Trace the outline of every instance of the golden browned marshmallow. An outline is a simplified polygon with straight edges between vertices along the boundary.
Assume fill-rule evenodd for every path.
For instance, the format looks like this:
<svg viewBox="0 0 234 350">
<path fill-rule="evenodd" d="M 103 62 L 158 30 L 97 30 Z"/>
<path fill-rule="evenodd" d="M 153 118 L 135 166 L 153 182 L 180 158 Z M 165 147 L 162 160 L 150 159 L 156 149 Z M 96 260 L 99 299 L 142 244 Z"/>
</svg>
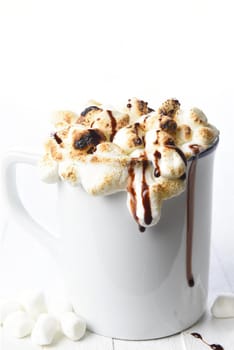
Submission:
<svg viewBox="0 0 234 350">
<path fill-rule="evenodd" d="M 129 114 L 130 118 L 130 122 L 134 122 L 137 118 L 153 111 L 154 110 L 148 107 L 148 102 L 146 102 L 142 100 L 140 100 L 134 97 L 134 98 L 129 99 L 127 104 L 126 107 L 126 112 Z"/>
<path fill-rule="evenodd" d="M 65 128 L 70 125 L 75 123 L 76 122 L 78 117 L 74 112 L 70 111 L 58 111 L 53 113 L 51 120 L 56 129 Z"/>
<path fill-rule="evenodd" d="M 77 120 L 77 123 L 84 125 L 88 127 L 92 126 L 91 125 L 94 121 L 96 116 L 100 114 L 103 110 L 100 106 L 95 105 L 91 105 L 91 106 L 86 107 L 81 113 Z"/>
<path fill-rule="evenodd" d="M 76 163 L 70 160 L 66 160 L 59 163 L 59 170 L 58 172 L 61 179 L 68 182 L 73 185 L 77 185 L 79 182 L 78 167 Z"/>
<path fill-rule="evenodd" d="M 158 152 L 160 152 L 160 158 L 158 162 L 158 164 L 160 168 L 160 175 L 166 178 L 173 179 L 180 178 L 186 171 L 186 162 L 185 158 L 176 146 L 163 146 L 165 147 L 160 147 Z"/>
<path fill-rule="evenodd" d="M 108 141 L 112 141 L 117 131 L 125 126 L 129 124 L 129 115 L 125 113 L 121 113 L 117 111 L 105 110 L 104 110 L 100 113 L 95 115 L 94 119 L 90 125 L 90 127 L 95 128 L 100 130 L 105 134 L 106 138 Z"/>
<path fill-rule="evenodd" d="M 71 136 L 70 145 L 68 145 L 70 152 L 69 154 L 71 159 L 79 158 L 80 155 L 90 154 L 94 152 L 96 150 L 96 146 L 100 143 L 106 141 L 106 137 L 105 136 L 100 130 L 96 129 L 76 129 L 74 128 L 71 132 Z"/>
<path fill-rule="evenodd" d="M 50 184 L 51 183 L 55 183 L 59 181 L 58 168 L 58 162 L 50 157 L 50 155 L 46 154 L 45 154 L 42 159 L 38 162 L 39 175 L 42 181 L 43 181 Z"/>
<path fill-rule="evenodd" d="M 127 173 L 127 166 L 129 159 L 120 148 L 116 145 L 112 143 L 108 142 L 103 142 L 98 145 L 95 153 L 88 155 L 84 161 L 79 162 L 79 172 L 81 180 L 82 185 L 87 192 L 93 195 L 105 195 L 113 193 L 122 190 L 126 189 L 128 171 Z"/>
<path fill-rule="evenodd" d="M 187 125 L 183 124 L 179 126 L 176 131 L 176 137 L 175 135 L 176 140 L 176 144 L 179 145 L 183 144 L 184 143 L 189 142 L 192 138 L 192 131 L 190 127 Z"/>
<path fill-rule="evenodd" d="M 218 133 L 217 129 L 208 125 L 196 129 L 194 132 L 194 141 L 197 142 L 202 145 L 205 146 L 212 144 L 212 143 L 216 138 L 218 134 Z"/>
<path fill-rule="evenodd" d="M 195 107 L 190 110 L 190 118 L 194 123 L 194 124 L 202 126 L 200 125 L 206 125 L 207 123 L 207 118 L 203 111 Z"/>
<path fill-rule="evenodd" d="M 156 142 L 155 140 L 156 144 L 157 144 L 161 146 L 170 145 L 175 145 L 175 141 L 173 137 L 170 134 L 163 130 L 158 130 L 156 133 Z"/>
<path fill-rule="evenodd" d="M 138 148 L 144 148 L 145 144 L 144 143 L 144 134 L 145 134 L 141 124 L 137 122 L 135 123 L 130 125 L 119 130 L 116 134 L 113 140 L 114 143 L 124 150 L 127 154 L 132 152 Z"/>
<path fill-rule="evenodd" d="M 61 148 L 64 148 L 64 143 L 65 141 L 68 137 L 70 129 L 70 126 L 62 129 L 59 129 L 54 133 L 52 135 L 54 139 Z"/>
<path fill-rule="evenodd" d="M 45 153 L 47 158 L 50 158 L 57 161 L 61 161 L 63 158 L 63 154 L 61 149 L 58 144 L 54 138 L 50 137 L 46 143 L 45 144 Z"/>
<path fill-rule="evenodd" d="M 178 100 L 174 99 L 168 99 L 162 104 L 158 111 L 159 115 L 165 115 L 171 118 L 173 118 L 177 115 L 176 114 L 180 108 L 180 104 Z"/>
<path fill-rule="evenodd" d="M 184 191 L 185 187 L 185 181 L 181 179 L 165 179 L 162 177 L 158 179 L 158 181 L 154 184 L 152 185 L 153 191 L 160 196 L 161 199 L 165 200 L 173 197 L 178 195 Z"/>
<path fill-rule="evenodd" d="M 147 116 L 142 116 L 139 120 L 140 123 L 142 127 L 145 131 L 145 132 L 151 130 L 156 130 L 160 129 L 160 119 L 161 119 L 160 115 L 156 112 L 152 112 L 146 115 Z"/>
<path fill-rule="evenodd" d="M 160 119 L 160 129 L 168 133 L 173 134 L 176 132 L 177 127 L 177 123 L 171 118 L 167 116 L 162 116 Z"/>
</svg>

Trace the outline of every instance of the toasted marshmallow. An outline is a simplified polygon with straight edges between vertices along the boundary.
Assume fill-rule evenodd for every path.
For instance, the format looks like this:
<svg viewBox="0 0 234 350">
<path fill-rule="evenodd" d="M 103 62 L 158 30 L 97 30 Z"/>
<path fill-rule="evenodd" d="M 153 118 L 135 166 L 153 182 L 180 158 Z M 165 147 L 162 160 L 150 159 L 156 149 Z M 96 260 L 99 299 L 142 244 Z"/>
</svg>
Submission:
<svg viewBox="0 0 234 350">
<path fill-rule="evenodd" d="M 206 126 L 198 128 L 194 131 L 193 137 L 193 141 L 194 143 L 200 145 L 205 147 L 203 148 L 207 148 L 207 146 L 212 144 L 218 135 L 218 132 L 216 128 L 212 126 Z"/>
<path fill-rule="evenodd" d="M 130 125 L 119 130 L 116 134 L 113 140 L 113 143 L 117 145 L 128 154 L 139 148 L 144 148 L 144 131 L 141 126 L 142 125 L 138 122 L 135 123 Z"/>
<path fill-rule="evenodd" d="M 134 98 L 129 99 L 125 109 L 126 113 L 130 116 L 130 120 L 131 124 L 133 122 L 141 116 L 145 115 L 153 111 L 152 109 L 148 107 L 148 103 L 142 100 L 136 99 L 138 98 L 132 97 Z"/>
<path fill-rule="evenodd" d="M 180 108 L 180 104 L 178 100 L 176 99 L 168 99 L 162 104 L 158 111 L 159 115 L 163 116 L 167 116 L 171 118 L 175 118 Z"/>
<path fill-rule="evenodd" d="M 44 157 L 42 160 L 40 160 L 38 164 L 39 176 L 41 180 L 49 184 L 56 183 L 57 183 L 59 179 L 58 170 L 58 164 L 55 160 Z"/>
<path fill-rule="evenodd" d="M 127 172 L 127 158 L 118 146 L 110 143 L 104 143 L 97 146 L 96 152 L 84 161 L 79 161 L 79 170 L 80 178 L 82 185 L 87 192 L 93 195 L 105 195 L 113 193 L 122 190 L 124 190 L 126 186 L 128 173 Z"/>
<path fill-rule="evenodd" d="M 54 125 L 56 129 L 60 129 L 72 124 L 74 124 L 78 118 L 78 117 L 74 112 L 70 111 L 57 111 L 53 113 L 51 119 L 52 124 Z"/>
<path fill-rule="evenodd" d="M 160 148 L 159 146 L 160 157 L 158 161 L 158 164 L 160 168 L 160 175 L 166 178 L 173 179 L 181 177 L 186 171 L 186 164 L 181 156 L 181 154 L 177 152 L 177 148 L 171 147 L 173 148 Z"/>
<path fill-rule="evenodd" d="M 69 160 L 66 160 L 59 163 L 58 169 L 57 171 L 60 178 L 62 180 L 66 181 L 72 185 L 77 186 L 80 182 L 78 168 L 77 163 L 73 161 Z"/>
<path fill-rule="evenodd" d="M 177 128 L 176 133 L 176 143 L 178 146 L 183 145 L 183 144 L 188 142 L 191 141 L 192 137 L 192 130 L 189 125 L 184 124 L 182 124 Z"/>
<path fill-rule="evenodd" d="M 129 118 L 128 114 L 124 114 L 117 111 L 105 110 L 102 111 L 102 112 L 96 115 L 93 121 L 90 125 L 90 127 L 97 129 L 102 131 L 108 141 L 112 141 L 117 131 L 125 126 L 129 124 Z"/>
<path fill-rule="evenodd" d="M 184 124 L 190 126 L 193 130 L 197 128 L 197 127 L 204 126 L 207 124 L 207 118 L 203 112 L 199 109 L 197 108 L 193 108 L 189 110 L 184 110 L 180 109 L 177 113 L 176 115 L 175 120 L 179 125 Z"/>
<path fill-rule="evenodd" d="M 68 140 L 68 145 L 70 149 L 69 155 L 71 159 L 74 159 L 79 158 L 80 155 L 86 155 L 94 152 L 96 148 L 97 145 L 102 142 L 106 141 L 106 137 L 105 136 L 100 130 L 91 128 L 85 129 L 78 127 L 71 129 L 70 137 Z"/>
<path fill-rule="evenodd" d="M 98 117 L 103 110 L 100 105 L 96 104 L 93 100 L 93 103 L 92 104 L 87 106 L 81 113 L 79 118 L 78 119 L 78 124 L 81 124 L 89 128 L 94 121 L 97 115 Z"/>
</svg>

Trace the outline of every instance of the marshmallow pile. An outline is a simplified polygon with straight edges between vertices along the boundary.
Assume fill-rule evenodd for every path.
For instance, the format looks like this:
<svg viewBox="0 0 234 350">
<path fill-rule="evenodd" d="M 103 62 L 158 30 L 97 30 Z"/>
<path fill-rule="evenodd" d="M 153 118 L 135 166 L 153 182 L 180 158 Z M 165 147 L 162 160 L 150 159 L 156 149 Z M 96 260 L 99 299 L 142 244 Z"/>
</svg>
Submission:
<svg viewBox="0 0 234 350">
<path fill-rule="evenodd" d="M 74 186 L 81 185 L 90 195 L 108 195 L 120 191 L 127 191 L 127 205 L 131 215 L 142 228 L 155 225 L 160 219 L 162 203 L 165 200 L 180 194 L 185 188 L 187 165 L 187 160 L 196 154 L 202 152 L 211 146 L 217 138 L 219 133 L 217 129 L 209 123 L 204 113 L 199 108 L 192 108 L 188 110 L 181 110 L 179 101 L 175 99 L 166 100 L 157 111 L 148 107 L 148 103 L 134 98 L 128 100 L 126 106 L 120 109 L 105 106 L 95 101 L 91 101 L 82 112 L 77 114 L 70 111 L 59 111 L 52 116 L 53 132 L 45 143 L 45 153 L 39 164 L 39 171 L 42 180 L 48 183 L 55 183 L 62 180 Z"/>
<path fill-rule="evenodd" d="M 47 303 L 46 302 L 44 294 L 36 291 L 23 291 L 15 301 L 4 299 L 0 299 L 0 326 L 3 326 L 6 333 L 14 337 L 21 338 L 31 335 L 32 343 L 43 346 L 51 344 L 58 333 L 65 335 L 68 338 L 74 341 L 80 340 L 84 335 L 86 331 L 86 324 L 84 320 L 74 312 L 71 304 L 68 300 L 61 298 L 54 298 Z"/>
</svg>

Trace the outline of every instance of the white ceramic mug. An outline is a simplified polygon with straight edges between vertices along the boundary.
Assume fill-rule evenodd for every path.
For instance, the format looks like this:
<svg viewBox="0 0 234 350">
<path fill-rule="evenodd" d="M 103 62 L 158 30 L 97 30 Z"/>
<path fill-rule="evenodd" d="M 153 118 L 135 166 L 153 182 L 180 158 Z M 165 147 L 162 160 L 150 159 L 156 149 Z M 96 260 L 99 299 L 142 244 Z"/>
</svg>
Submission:
<svg viewBox="0 0 234 350">
<path fill-rule="evenodd" d="M 161 219 L 157 225 L 141 233 L 126 208 L 126 191 L 108 196 L 100 197 L 92 197 L 79 187 L 73 187 L 61 181 L 58 185 L 58 217 L 60 230 L 59 237 L 50 234 L 34 221 L 22 205 L 16 184 L 15 165 L 19 163 L 37 164 L 38 156 L 22 153 L 11 153 L 5 158 L 3 172 L 6 201 L 15 216 L 42 243 L 47 247 L 56 258 L 62 271 L 75 310 L 86 319 L 89 329 L 99 334 L 116 338 L 135 340 L 159 338 L 180 332 L 195 323 L 205 311 L 208 287 L 209 258 L 210 244 L 212 193 L 213 163 L 217 142 L 211 148 L 200 155 L 197 164 L 195 183 L 193 239 L 189 249 L 187 239 L 187 191 L 178 196 L 163 203 Z M 194 286 L 189 286 L 188 275 L 188 257 L 185 253 L 192 249 L 192 259 L 190 263 L 194 280 Z M 191 168 L 191 160 L 187 168 Z"/>
</svg>

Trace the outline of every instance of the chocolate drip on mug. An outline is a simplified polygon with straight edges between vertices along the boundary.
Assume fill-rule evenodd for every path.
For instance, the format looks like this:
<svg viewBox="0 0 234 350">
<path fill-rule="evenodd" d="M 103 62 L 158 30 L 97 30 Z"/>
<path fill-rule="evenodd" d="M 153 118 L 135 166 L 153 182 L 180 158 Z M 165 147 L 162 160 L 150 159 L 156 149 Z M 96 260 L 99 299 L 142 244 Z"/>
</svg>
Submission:
<svg viewBox="0 0 234 350">
<path fill-rule="evenodd" d="M 141 192 L 142 202 L 144 210 L 144 220 L 145 224 L 150 225 L 153 219 L 152 216 L 151 206 L 150 199 L 149 187 L 146 181 L 146 170 L 149 164 L 148 160 L 146 159 L 144 159 L 142 163 L 142 183 Z"/>
<path fill-rule="evenodd" d="M 194 202 L 195 180 L 196 170 L 197 160 L 197 156 L 192 162 L 190 166 L 188 177 L 187 192 L 187 227 L 186 248 L 186 272 L 188 284 L 191 287 L 195 286 L 194 285 L 194 280 L 192 270 L 192 249 L 193 237 L 194 215 Z"/>
<path fill-rule="evenodd" d="M 108 110 L 107 111 L 107 112 L 109 116 L 111 124 L 111 127 L 112 131 L 111 129 L 110 141 L 112 142 L 117 130 L 116 129 L 117 123 L 115 117 L 113 115 L 112 111 Z"/>
<path fill-rule="evenodd" d="M 128 170 L 128 179 L 127 190 L 130 195 L 130 208 L 134 218 L 136 222 L 139 222 L 139 219 L 136 213 L 137 209 L 137 203 L 136 192 L 134 187 L 135 173 L 134 169 L 135 165 L 136 164 L 134 160 L 132 160 L 129 165 Z"/>
<path fill-rule="evenodd" d="M 190 334 L 192 335 L 192 336 L 196 338 L 201 340 L 202 342 L 208 346 L 213 350 L 224 350 L 223 346 L 222 346 L 219 344 L 211 344 L 207 343 L 199 333 L 194 332 Z"/>
<path fill-rule="evenodd" d="M 144 221 L 146 225 L 150 225 L 153 219 L 152 214 L 150 198 L 149 185 L 147 184 L 146 177 L 146 171 L 148 167 L 150 164 L 144 153 L 144 157 L 141 161 L 142 170 L 141 193 L 142 205 L 144 209 Z M 145 227 L 140 225 L 139 223 L 139 219 L 136 213 L 137 211 L 137 196 L 136 191 L 134 186 L 135 176 L 135 167 L 137 163 L 136 160 L 132 160 L 129 165 L 128 170 L 128 181 L 127 190 L 130 195 L 130 208 L 133 216 L 135 220 L 139 225 L 139 228 L 140 232 L 144 232 L 146 228 Z"/>
<path fill-rule="evenodd" d="M 199 146 L 193 144 L 191 148 L 195 154 L 195 158 L 193 159 L 189 169 L 188 177 L 187 190 L 187 225 L 186 248 L 186 272 L 188 284 L 191 288 L 195 284 L 192 271 L 192 250 L 193 240 L 194 218 L 194 203 L 195 187 L 196 169 L 198 158 L 199 150 Z"/>
</svg>

